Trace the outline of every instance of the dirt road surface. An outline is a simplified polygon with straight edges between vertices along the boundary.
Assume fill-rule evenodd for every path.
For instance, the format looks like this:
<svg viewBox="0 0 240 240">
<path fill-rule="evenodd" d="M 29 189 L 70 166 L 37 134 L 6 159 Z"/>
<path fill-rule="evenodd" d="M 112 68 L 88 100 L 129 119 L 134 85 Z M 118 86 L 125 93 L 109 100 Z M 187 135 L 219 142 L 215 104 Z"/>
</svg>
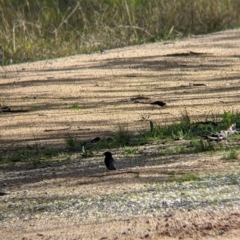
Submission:
<svg viewBox="0 0 240 240">
<path fill-rule="evenodd" d="M 211 117 L 217 117 L 225 111 L 239 111 L 240 81 L 240 30 L 230 30 L 212 34 L 162 42 L 109 50 L 98 53 L 0 67 L 0 97 L 1 105 L 10 107 L 11 112 L 0 112 L 0 134 L 1 162 L 9 152 L 17 148 L 37 146 L 40 150 L 48 147 L 64 150 L 66 135 L 70 134 L 80 140 L 109 136 L 121 126 L 125 126 L 134 133 L 149 128 L 149 119 L 159 126 L 179 121 L 181 114 L 187 110 L 192 120 L 204 120 Z M 240 194 L 239 161 L 231 162 L 223 161 L 220 154 L 197 154 L 166 156 L 158 156 L 160 145 L 156 143 L 152 145 L 139 147 L 138 153 L 133 156 L 124 155 L 122 149 L 117 149 L 115 155 L 118 160 L 118 170 L 113 173 L 106 172 L 101 151 L 86 159 L 76 152 L 63 154 L 49 164 L 32 167 L 17 162 L 14 166 L 1 165 L 0 178 L 0 189 L 4 189 L 10 193 L 0 197 L 0 239 L 182 239 L 239 239 L 240 233 Z M 199 173 L 202 179 L 197 183 L 180 183 L 168 180 L 173 171 L 175 176 L 181 173 Z M 163 107 L 151 105 L 152 101 L 164 101 L 167 105 Z M 125 173 L 130 170 L 137 173 Z M 232 182 L 226 185 L 226 179 Z M 210 174 L 217 174 L 213 179 Z"/>
</svg>

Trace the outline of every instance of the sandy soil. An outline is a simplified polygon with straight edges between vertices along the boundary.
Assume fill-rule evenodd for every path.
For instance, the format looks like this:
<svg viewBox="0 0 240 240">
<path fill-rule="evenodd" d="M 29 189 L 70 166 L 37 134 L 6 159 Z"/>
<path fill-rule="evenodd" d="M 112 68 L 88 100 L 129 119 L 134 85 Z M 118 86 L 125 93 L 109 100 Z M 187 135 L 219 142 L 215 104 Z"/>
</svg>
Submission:
<svg viewBox="0 0 240 240">
<path fill-rule="evenodd" d="M 225 111 L 239 111 L 240 77 L 240 30 L 232 30 L 201 36 L 191 37 L 180 40 L 142 45 L 110 50 L 88 55 L 80 55 L 64 58 L 0 67 L 0 100 L 2 104 L 10 107 L 12 112 L 0 113 L 0 147 L 6 151 L 20 145 L 31 145 L 36 143 L 40 146 L 64 147 L 66 134 L 70 133 L 82 140 L 111 135 L 120 125 L 127 126 L 129 130 L 135 132 L 148 127 L 149 122 L 143 120 L 151 120 L 157 124 L 165 124 L 179 120 L 181 113 L 187 110 L 193 120 L 204 120 L 209 116 L 217 116 Z M 20 219 L 2 224 L 0 222 L 0 235 L 5 239 L 166 239 L 239 239 L 240 233 L 240 214 L 239 210 L 209 212 L 202 210 L 184 212 L 176 211 L 172 216 L 145 216 L 126 219 L 114 219 L 98 221 L 81 222 L 68 218 L 54 218 L 43 221 L 34 219 L 26 221 Z M 17 192 L 21 189 L 34 187 L 27 182 L 19 180 L 12 181 L 4 179 L 7 170 L 3 170 L 5 174 L 0 176 L 0 188 L 6 188 L 11 192 Z M 59 183 L 62 192 L 67 183 L 62 178 L 48 177 L 55 184 L 52 190 L 47 184 L 43 185 L 43 179 L 34 179 L 39 195 L 56 190 Z M 79 187 L 75 186 L 78 190 L 91 191 L 92 186 L 84 185 L 84 177 L 93 175 L 94 169 L 68 181 L 83 181 Z M 167 102 L 165 107 L 152 106 L 150 103 L 157 100 Z M 145 96 L 144 101 L 135 102 L 137 96 Z M 1 201 L 10 201 L 7 196 L 1 197 Z M 119 180 L 119 190 L 125 183 Z M 137 186 L 132 184 L 129 189 L 133 189 Z M 217 163 L 212 169 L 218 170 Z M 235 164 L 233 168 L 239 168 L 239 164 Z M 227 166 L 219 165 L 222 170 Z M 98 191 L 107 191 L 104 187 Z M 114 182 L 114 175 L 110 179 Z"/>
</svg>

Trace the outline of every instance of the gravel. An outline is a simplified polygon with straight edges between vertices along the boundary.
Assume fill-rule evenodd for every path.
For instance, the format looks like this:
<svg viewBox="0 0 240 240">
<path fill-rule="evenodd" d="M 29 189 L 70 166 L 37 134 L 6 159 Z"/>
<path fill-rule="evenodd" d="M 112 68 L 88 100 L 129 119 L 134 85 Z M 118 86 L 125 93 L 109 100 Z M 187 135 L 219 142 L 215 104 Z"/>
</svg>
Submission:
<svg viewBox="0 0 240 240">
<path fill-rule="evenodd" d="M 46 197 L 39 198 L 26 195 L 26 190 L 17 193 L 13 196 L 5 199 L 3 198 L 0 199 L 1 212 L 0 217 L 1 221 L 7 221 L 13 218 L 17 218 L 25 220 L 35 216 L 48 214 L 50 216 L 56 215 L 65 217 L 72 216 L 77 216 L 85 218 L 120 218 L 153 214 L 158 215 L 167 214 L 177 209 L 179 210 L 188 211 L 199 208 L 209 210 L 232 208 L 240 208 L 240 172 L 218 175 L 206 175 L 200 176 L 200 179 L 195 181 L 183 181 L 175 180 L 158 183 L 151 183 L 142 185 L 139 189 L 121 194 L 117 193 L 96 195 L 86 195 L 82 194 L 71 196 L 46 195 Z"/>
</svg>

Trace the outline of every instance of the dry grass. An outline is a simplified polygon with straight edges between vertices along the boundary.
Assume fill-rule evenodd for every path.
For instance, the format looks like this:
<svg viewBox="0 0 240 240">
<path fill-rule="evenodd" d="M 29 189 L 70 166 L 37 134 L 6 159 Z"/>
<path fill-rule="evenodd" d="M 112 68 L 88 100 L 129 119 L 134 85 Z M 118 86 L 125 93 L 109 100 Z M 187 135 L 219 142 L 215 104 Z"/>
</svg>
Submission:
<svg viewBox="0 0 240 240">
<path fill-rule="evenodd" d="M 162 1 L 158 0 L 144 1 L 111 0 L 103 1 L 94 0 L 84 1 L 75 0 L 69 1 L 39 1 L 1 0 L 0 5 L 0 39 L 2 50 L 0 48 L 0 54 L 3 58 L 2 63 L 5 64 L 30 61 L 91 52 L 101 50 L 135 44 L 139 44 L 151 41 L 180 37 L 187 34 L 194 34 L 205 33 L 239 26 L 240 20 L 239 13 L 240 9 L 240 5 L 239 1 L 233 0 L 200 0 L 196 1 L 180 0 Z"/>
</svg>

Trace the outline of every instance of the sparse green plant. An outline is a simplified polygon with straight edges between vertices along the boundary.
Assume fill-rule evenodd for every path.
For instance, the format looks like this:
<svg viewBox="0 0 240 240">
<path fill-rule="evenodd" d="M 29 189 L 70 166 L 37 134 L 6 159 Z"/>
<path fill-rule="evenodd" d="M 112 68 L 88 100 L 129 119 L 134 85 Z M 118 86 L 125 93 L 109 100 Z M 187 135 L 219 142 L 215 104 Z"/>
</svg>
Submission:
<svg viewBox="0 0 240 240">
<path fill-rule="evenodd" d="M 218 230 L 216 231 L 215 232 L 216 236 L 221 236 L 225 234 L 226 233 L 225 230 Z"/>
<path fill-rule="evenodd" d="M 27 148 L 32 149 L 34 151 L 35 155 L 38 155 L 40 150 L 39 147 L 38 141 L 37 143 L 35 140 L 35 142 L 32 147 L 31 147 L 27 145 Z M 34 137 L 35 139 L 35 136 Z"/>
<path fill-rule="evenodd" d="M 93 156 L 93 152 L 90 150 L 85 150 L 83 147 L 82 150 L 82 154 L 81 152 L 82 157 L 86 158 L 91 157 Z"/>
<path fill-rule="evenodd" d="M 71 150 L 80 150 L 78 149 L 82 150 L 82 143 L 76 139 L 77 138 L 68 133 L 65 139 L 67 146 L 68 149 Z"/>
<path fill-rule="evenodd" d="M 189 152 L 187 148 L 186 147 L 181 145 L 176 145 L 178 146 L 175 146 L 174 152 L 175 154 L 179 154 L 188 153 Z"/>
<path fill-rule="evenodd" d="M 182 182 L 187 181 L 199 181 L 200 179 L 200 177 L 193 173 L 187 173 L 185 174 L 184 174 L 177 179 L 180 181 L 184 181 Z"/>
<path fill-rule="evenodd" d="M 134 178 L 140 178 L 140 172 L 136 172 L 138 173 L 135 173 Z"/>
<path fill-rule="evenodd" d="M 102 149 L 110 148 L 120 146 L 119 144 L 121 144 L 119 142 L 115 141 L 112 139 L 111 140 L 108 138 L 104 139 L 104 138 L 99 141 L 99 142 L 93 144 L 89 141 L 91 140 L 81 141 L 77 140 L 74 136 L 68 133 L 65 138 L 66 144 L 67 144 L 67 148 L 72 151 L 79 151 L 83 157 L 89 157 L 93 156 L 93 150 L 98 151 Z M 120 135 L 118 135 L 116 136 L 120 138 Z M 122 136 L 123 136 L 127 137 L 123 134 Z"/>
<path fill-rule="evenodd" d="M 117 145 L 113 138 L 107 137 L 109 138 L 102 138 L 101 141 L 100 141 L 93 146 L 92 149 L 97 150 L 95 151 L 99 151 L 103 149 L 110 149 L 116 147 L 117 147 Z"/>
<path fill-rule="evenodd" d="M 233 160 L 238 159 L 238 152 L 234 149 L 232 149 L 230 150 L 226 152 L 225 151 L 222 158 L 226 160 Z"/>
<path fill-rule="evenodd" d="M 149 121 L 149 130 L 147 131 L 140 132 L 140 134 L 145 140 L 154 139 L 160 139 L 164 137 L 164 128 L 160 126 L 154 125 L 155 124 L 151 121 Z"/>
<path fill-rule="evenodd" d="M 28 160 L 33 154 L 24 146 L 20 147 L 18 147 L 14 153 L 13 151 L 13 153 L 9 158 L 10 161 L 14 162 L 18 162 Z"/>
<path fill-rule="evenodd" d="M 237 123 L 235 124 L 240 124 L 240 113 L 236 111 L 237 112 L 231 111 L 224 111 L 224 113 L 222 115 L 222 121 L 225 128 L 227 128 L 231 126 L 232 124 Z"/>
<path fill-rule="evenodd" d="M 186 173 L 179 176 L 179 174 L 178 176 L 176 172 L 176 175 L 174 171 L 173 173 L 169 174 L 169 176 L 168 181 L 173 182 L 180 182 L 195 181 L 199 181 L 200 179 L 200 177 L 194 173 Z"/>
<path fill-rule="evenodd" d="M 175 139 L 184 139 L 184 135 L 185 135 L 183 131 L 183 129 L 181 129 L 177 131 L 176 134 L 172 131 L 172 138 Z"/>
<path fill-rule="evenodd" d="M 185 126 L 189 126 L 191 122 L 190 116 L 187 110 L 185 108 L 185 111 L 181 112 L 181 116 L 180 121 L 181 125 Z"/>
<path fill-rule="evenodd" d="M 72 110 L 79 110 L 81 108 L 77 105 L 79 104 L 73 104 L 71 107 Z"/>
<path fill-rule="evenodd" d="M 118 130 L 115 132 L 114 137 L 115 142 L 117 146 L 123 147 L 126 146 L 130 144 L 130 141 L 132 137 L 132 135 L 129 131 L 127 127 L 122 125 L 119 125 Z"/>
<path fill-rule="evenodd" d="M 41 164 L 41 160 L 37 158 L 33 158 L 31 162 L 33 167 L 36 168 L 37 168 L 38 165 Z"/>
<path fill-rule="evenodd" d="M 123 150 L 123 154 L 126 155 L 133 155 L 137 153 L 138 152 L 138 148 L 136 147 L 124 147 Z"/>
<path fill-rule="evenodd" d="M 12 162 L 19 162 L 23 160 L 23 155 L 22 157 L 21 153 L 14 153 L 10 158 L 9 160 Z"/>
<path fill-rule="evenodd" d="M 228 127 L 233 123 L 232 119 L 233 121 L 233 114 L 229 111 L 224 111 L 223 115 L 222 116 L 223 122 L 227 128 Z"/>
<path fill-rule="evenodd" d="M 214 146 L 213 143 L 207 140 L 200 139 L 200 140 L 198 139 L 196 140 L 192 140 L 190 143 L 190 147 L 196 152 L 201 152 L 210 151 L 214 150 Z"/>
<path fill-rule="evenodd" d="M 59 153 L 58 152 L 56 149 L 49 147 L 51 148 L 46 148 L 42 150 L 42 154 L 49 157 L 54 156 L 55 156 Z"/>
</svg>

